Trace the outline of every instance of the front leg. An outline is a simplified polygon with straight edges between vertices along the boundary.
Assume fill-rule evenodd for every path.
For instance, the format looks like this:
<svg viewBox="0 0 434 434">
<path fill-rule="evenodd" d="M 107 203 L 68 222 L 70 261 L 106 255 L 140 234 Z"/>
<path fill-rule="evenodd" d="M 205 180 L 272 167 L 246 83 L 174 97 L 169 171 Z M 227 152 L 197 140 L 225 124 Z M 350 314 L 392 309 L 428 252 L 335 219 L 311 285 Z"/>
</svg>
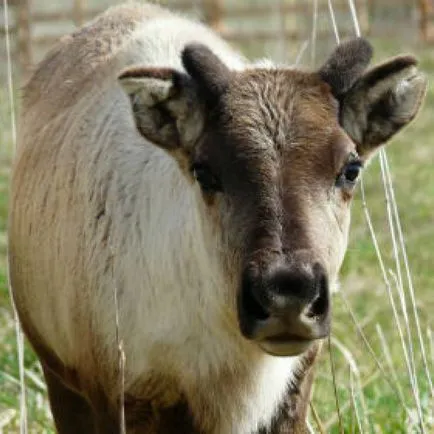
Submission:
<svg viewBox="0 0 434 434">
<path fill-rule="evenodd" d="M 63 384 L 59 377 L 55 374 L 42 362 L 42 366 L 48 390 L 50 405 L 55 423 L 56 427 L 56 431 L 60 434 L 90 434 L 95 433 L 96 428 L 94 422 L 93 413 L 91 407 L 85 398 Z"/>
</svg>

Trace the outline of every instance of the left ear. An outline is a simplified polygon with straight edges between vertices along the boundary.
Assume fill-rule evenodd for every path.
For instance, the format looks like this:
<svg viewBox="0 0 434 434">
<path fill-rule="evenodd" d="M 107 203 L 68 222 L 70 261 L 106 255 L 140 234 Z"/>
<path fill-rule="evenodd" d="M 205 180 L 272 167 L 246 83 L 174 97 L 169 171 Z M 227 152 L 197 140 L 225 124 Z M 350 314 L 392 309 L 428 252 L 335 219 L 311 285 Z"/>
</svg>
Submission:
<svg viewBox="0 0 434 434">
<path fill-rule="evenodd" d="M 332 93 L 339 102 L 340 110 L 340 123 L 356 144 L 359 155 L 363 158 L 367 159 L 383 144 L 414 118 L 419 110 L 427 88 L 427 81 L 424 75 L 416 68 L 417 62 L 413 56 L 399 56 L 373 68 L 367 72 L 364 72 L 372 57 L 372 47 L 364 38 L 357 38 L 340 44 L 318 72 L 323 81 L 329 84 Z"/>
<path fill-rule="evenodd" d="M 346 94 L 341 98 L 340 123 L 356 144 L 359 155 L 367 160 L 380 146 L 386 142 L 402 128 L 411 122 L 418 112 L 423 101 L 427 86 L 426 77 L 416 68 L 417 62 L 413 56 L 399 56 L 376 67 L 364 74 Z"/>
</svg>

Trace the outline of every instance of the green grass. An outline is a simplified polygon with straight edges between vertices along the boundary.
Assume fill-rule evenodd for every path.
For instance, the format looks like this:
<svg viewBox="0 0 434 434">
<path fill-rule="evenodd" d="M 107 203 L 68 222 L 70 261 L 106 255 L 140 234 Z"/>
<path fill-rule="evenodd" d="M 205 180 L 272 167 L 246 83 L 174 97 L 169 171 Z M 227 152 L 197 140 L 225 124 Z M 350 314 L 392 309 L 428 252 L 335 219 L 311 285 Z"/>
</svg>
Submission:
<svg viewBox="0 0 434 434">
<path fill-rule="evenodd" d="M 365 432 L 382 433 L 396 433 L 417 432 L 417 425 L 412 423 L 395 390 L 400 387 L 407 408 L 414 413 L 415 406 L 404 362 L 403 352 L 371 239 L 365 222 L 360 194 L 353 203 L 353 218 L 349 248 L 342 272 L 342 290 L 345 294 L 363 331 L 380 361 L 385 367 L 387 375 L 391 375 L 376 329 L 380 325 L 386 338 L 398 380 L 391 379 L 392 387 L 380 372 L 359 335 L 341 297 L 338 293 L 334 299 L 333 338 L 346 348 L 354 358 L 363 390 L 364 408 L 357 404 L 358 413 L 366 420 Z M 418 311 L 426 344 L 428 327 L 433 329 L 432 314 L 434 307 L 432 292 L 434 285 L 433 251 L 434 246 L 434 91 L 430 86 L 424 107 L 415 122 L 396 138 L 388 148 L 388 154 L 416 292 Z M 12 150 L 5 91 L 1 90 L 0 101 L 6 101 L 0 108 L 0 234 L 0 424 L 7 422 L 4 432 L 19 432 L 19 378 L 16 343 L 12 313 L 6 282 L 6 240 L 7 198 Z M 25 346 L 25 362 L 29 432 L 40 433 L 53 433 L 40 367 L 31 349 Z M 382 251 L 388 268 L 394 268 L 383 189 L 377 158 L 367 170 L 364 176 L 368 203 Z M 325 344 L 318 368 L 313 397 L 313 406 L 328 432 L 339 432 L 329 353 Z M 345 433 L 358 432 L 355 408 L 351 403 L 351 385 L 348 361 L 336 347 L 332 345 L 336 384 Z M 421 361 L 419 346 L 414 338 L 417 373 L 426 428 L 428 432 L 434 432 L 434 402 L 429 392 Z M 426 72 L 430 80 L 434 81 L 434 58 L 429 47 L 411 47 L 408 51 L 415 52 L 421 60 L 421 66 Z M 378 51 L 377 60 L 407 50 L 382 42 Z M 433 370 L 432 346 L 427 345 L 430 369 Z M 315 427 L 312 414 L 310 420 Z"/>
</svg>

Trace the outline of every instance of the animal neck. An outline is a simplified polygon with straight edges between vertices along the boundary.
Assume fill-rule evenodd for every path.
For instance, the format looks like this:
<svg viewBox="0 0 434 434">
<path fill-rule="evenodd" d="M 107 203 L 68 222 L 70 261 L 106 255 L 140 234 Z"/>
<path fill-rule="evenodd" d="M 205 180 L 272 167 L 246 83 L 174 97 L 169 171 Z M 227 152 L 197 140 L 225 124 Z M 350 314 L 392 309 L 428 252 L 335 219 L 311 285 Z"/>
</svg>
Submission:
<svg viewBox="0 0 434 434">
<path fill-rule="evenodd" d="M 144 189 L 134 196 L 139 201 L 134 208 L 139 211 L 137 223 L 131 223 L 130 241 L 124 240 L 124 245 L 131 245 L 141 238 L 143 256 L 127 258 L 129 250 L 119 259 L 133 268 L 118 267 L 126 272 L 122 279 L 127 287 L 137 288 L 135 297 L 120 299 L 121 329 L 133 331 L 125 336 L 124 341 L 128 362 L 125 377 L 126 390 L 132 390 L 135 384 L 153 383 L 149 376 L 161 373 L 169 372 L 171 377 L 171 395 L 166 404 L 159 406 L 160 397 L 151 402 L 131 400 L 133 406 L 152 408 L 151 413 L 144 409 L 146 432 L 165 432 L 161 424 L 174 424 L 166 432 L 196 432 L 217 434 L 226 433 L 284 433 L 283 426 L 304 425 L 306 404 L 310 391 L 311 367 L 315 358 L 310 353 L 297 357 L 278 358 L 270 356 L 242 337 L 238 330 L 233 282 L 229 282 L 219 254 L 222 250 L 221 241 L 213 230 L 213 223 L 196 186 L 192 186 L 170 158 L 154 151 L 142 179 Z M 148 373 L 143 377 L 143 367 L 148 365 Z M 141 272 L 139 281 L 136 274 L 139 268 Z M 151 290 L 159 287 L 158 295 Z M 144 356 L 143 348 L 149 349 Z M 136 306 L 142 306 L 139 313 Z"/>
<path fill-rule="evenodd" d="M 178 401 L 169 407 L 159 408 L 150 403 L 126 401 L 128 413 L 141 417 L 132 421 L 136 427 L 138 422 L 144 431 L 152 433 L 173 432 L 194 434 L 205 433 L 213 434 L 234 433 L 263 434 L 306 433 L 306 417 L 313 378 L 313 365 L 320 345 L 316 345 L 300 357 L 280 359 L 258 354 L 248 364 L 232 369 L 228 366 L 217 375 L 206 379 L 198 379 L 189 385 L 184 385 L 184 391 Z"/>
</svg>

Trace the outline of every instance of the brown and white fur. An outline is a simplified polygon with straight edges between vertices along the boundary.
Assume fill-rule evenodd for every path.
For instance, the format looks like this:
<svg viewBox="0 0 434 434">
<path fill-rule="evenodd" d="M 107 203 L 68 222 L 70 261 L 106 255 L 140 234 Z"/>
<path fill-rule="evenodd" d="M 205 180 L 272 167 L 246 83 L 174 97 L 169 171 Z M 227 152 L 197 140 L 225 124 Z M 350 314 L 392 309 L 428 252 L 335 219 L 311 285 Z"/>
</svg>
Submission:
<svg viewBox="0 0 434 434">
<path fill-rule="evenodd" d="M 411 56 L 399 56 L 365 73 L 372 48 L 361 38 L 341 45 L 319 71 L 305 72 L 290 68 L 260 67 L 250 63 L 206 27 L 151 5 L 116 6 L 71 36 L 65 36 L 37 67 L 24 90 L 18 146 L 13 172 L 9 228 L 10 278 L 15 301 L 24 330 L 42 362 L 58 433 L 119 433 L 120 378 L 114 294 L 118 294 L 120 336 L 125 354 L 125 409 L 127 433 L 159 433 L 254 434 L 304 432 L 314 361 L 322 338 L 328 334 L 330 318 L 329 287 L 336 281 L 347 243 L 350 204 L 355 182 L 349 181 L 377 148 L 416 116 L 427 85 Z"/>
</svg>

